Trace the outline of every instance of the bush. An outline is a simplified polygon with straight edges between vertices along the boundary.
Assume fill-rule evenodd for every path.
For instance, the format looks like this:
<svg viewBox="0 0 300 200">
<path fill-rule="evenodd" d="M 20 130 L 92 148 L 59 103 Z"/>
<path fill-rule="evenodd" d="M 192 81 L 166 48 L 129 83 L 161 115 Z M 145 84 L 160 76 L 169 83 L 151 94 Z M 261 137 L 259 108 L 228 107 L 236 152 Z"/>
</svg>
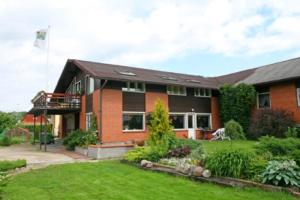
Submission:
<svg viewBox="0 0 300 200">
<path fill-rule="evenodd" d="M 88 131 L 74 130 L 76 131 L 72 131 L 64 140 L 63 143 L 69 151 L 70 150 L 74 150 L 76 145 L 77 146 L 84 147 L 84 148 L 91 144 L 96 144 L 98 139 L 94 132 L 90 132 L 92 131 Z"/>
<path fill-rule="evenodd" d="M 300 187 L 300 171 L 299 167 L 296 163 L 295 161 L 291 160 L 289 161 L 281 161 L 283 162 L 277 161 L 270 161 L 267 167 L 263 173 L 262 175 L 263 177 L 263 183 L 269 183 L 274 185 L 285 186 L 295 186 Z"/>
<path fill-rule="evenodd" d="M 256 111 L 256 112 L 252 118 L 250 127 L 249 132 L 249 136 L 255 139 L 264 136 L 268 135 L 282 138 L 286 136 L 284 134 L 288 129 L 288 127 L 294 127 L 295 125 L 292 112 L 287 111 L 282 109 L 263 109 Z"/>
<path fill-rule="evenodd" d="M 34 126 L 32 125 L 28 125 L 18 124 L 17 126 L 21 128 L 27 129 L 28 131 L 33 133 L 34 131 Z M 43 126 L 43 132 L 52 132 L 52 124 L 47 124 L 47 125 L 46 129 L 44 124 Z M 38 121 L 37 123 L 36 121 L 35 131 L 37 134 L 38 135 L 39 135 L 41 128 Z"/>
<path fill-rule="evenodd" d="M 224 151 L 219 151 L 210 155 L 206 158 L 206 166 L 213 174 L 217 176 L 221 176 L 239 178 L 246 174 L 246 172 L 250 163 L 251 159 L 253 156 L 251 153 L 240 150 L 222 150 Z"/>
<path fill-rule="evenodd" d="M 124 157 L 124 159 L 130 162 L 135 162 L 137 163 L 144 159 L 147 160 L 155 162 L 159 161 L 163 156 L 158 152 L 154 149 L 149 146 L 145 146 L 141 147 L 136 147 L 136 148 L 132 150 L 127 152 Z"/>
<path fill-rule="evenodd" d="M 149 138 L 147 141 L 148 145 L 156 147 L 159 147 L 160 150 L 163 151 L 167 152 L 174 143 L 176 139 L 175 134 L 173 130 L 173 128 L 170 123 L 169 116 L 168 112 L 165 106 L 162 102 L 162 101 L 158 100 L 155 105 L 155 109 L 154 110 L 151 114 L 150 118 L 149 131 L 150 131 Z"/>
<path fill-rule="evenodd" d="M 231 120 L 226 123 L 225 124 L 225 130 L 226 136 L 228 136 L 231 138 L 229 139 L 236 140 L 242 140 L 246 139 L 245 136 L 242 126 L 239 123 L 232 119 L 233 120 Z"/>
<path fill-rule="evenodd" d="M 242 83 L 236 86 L 227 84 L 223 85 L 220 89 L 220 112 L 221 118 L 223 122 L 226 122 L 232 119 L 233 119 L 241 124 L 241 125 L 246 132 L 248 131 L 252 109 L 252 108 L 255 103 L 256 97 L 256 92 L 254 86 Z"/>
<path fill-rule="evenodd" d="M 291 137 L 296 138 L 298 137 L 298 131 L 296 127 L 288 127 L 288 129 L 285 133 L 284 135 L 287 137 Z"/>
<path fill-rule="evenodd" d="M 266 154 L 259 155 L 255 155 L 251 160 L 249 164 L 248 168 L 245 172 L 245 174 L 246 178 L 247 178 L 254 181 L 260 182 L 262 181 L 262 177 L 261 174 L 263 173 L 267 166 L 268 165 L 268 161 L 272 158 L 272 155 L 269 153 L 264 153 Z"/>
<path fill-rule="evenodd" d="M 168 157 L 172 157 L 181 158 L 188 156 L 191 152 L 191 148 L 187 146 L 183 147 L 176 148 L 169 150 L 169 151 L 167 155 Z"/>
<path fill-rule="evenodd" d="M 203 161 L 205 157 L 205 153 L 204 149 L 202 145 L 199 146 L 195 149 L 192 150 L 189 157 L 194 160 L 199 161 L 197 162 L 202 161 Z"/>
<path fill-rule="evenodd" d="M 25 167 L 26 165 L 26 160 L 19 160 L 11 161 L 3 160 L 5 161 L 0 161 L 0 172 L 2 172 L 18 168 Z"/>
<path fill-rule="evenodd" d="M 1 140 L 0 138 L 0 146 L 10 146 L 11 144 L 11 139 L 7 136 L 3 136 Z"/>
</svg>

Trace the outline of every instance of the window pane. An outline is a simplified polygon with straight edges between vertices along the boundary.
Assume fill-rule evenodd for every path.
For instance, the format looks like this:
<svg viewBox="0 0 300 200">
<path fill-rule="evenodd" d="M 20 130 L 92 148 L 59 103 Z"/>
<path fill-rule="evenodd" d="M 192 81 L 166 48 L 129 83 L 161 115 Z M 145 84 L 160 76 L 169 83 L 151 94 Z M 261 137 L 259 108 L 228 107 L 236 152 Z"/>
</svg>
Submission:
<svg viewBox="0 0 300 200">
<path fill-rule="evenodd" d="M 143 119 L 143 115 L 141 114 L 123 114 L 123 130 L 143 130 L 143 123 L 144 125 Z"/>
<path fill-rule="evenodd" d="M 89 91 L 88 92 L 89 94 L 93 92 L 94 90 L 94 78 L 90 77 L 89 80 Z"/>
<path fill-rule="evenodd" d="M 210 128 L 210 116 L 208 115 L 197 115 L 197 127 L 199 128 L 203 128 L 205 129 Z"/>
<path fill-rule="evenodd" d="M 259 108 L 270 108 L 270 103 L 269 94 L 267 93 L 263 94 L 259 94 L 258 96 L 259 100 L 258 98 L 259 104 Z"/>
<path fill-rule="evenodd" d="M 184 129 L 184 115 L 170 115 L 170 120 L 175 130 L 176 129 Z"/>
<path fill-rule="evenodd" d="M 200 96 L 204 96 L 204 89 L 202 87 L 200 90 Z"/>
</svg>

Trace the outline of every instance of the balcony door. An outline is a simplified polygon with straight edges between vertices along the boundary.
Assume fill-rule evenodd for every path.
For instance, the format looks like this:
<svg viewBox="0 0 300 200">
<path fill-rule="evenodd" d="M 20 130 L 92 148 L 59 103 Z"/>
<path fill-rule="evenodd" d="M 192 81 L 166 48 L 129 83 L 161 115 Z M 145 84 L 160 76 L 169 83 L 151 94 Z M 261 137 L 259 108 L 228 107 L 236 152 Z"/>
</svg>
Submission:
<svg viewBox="0 0 300 200">
<path fill-rule="evenodd" d="M 191 139 L 196 139 L 196 122 L 195 124 L 196 120 L 195 113 L 188 113 L 187 116 L 188 133 L 188 138 Z"/>
</svg>

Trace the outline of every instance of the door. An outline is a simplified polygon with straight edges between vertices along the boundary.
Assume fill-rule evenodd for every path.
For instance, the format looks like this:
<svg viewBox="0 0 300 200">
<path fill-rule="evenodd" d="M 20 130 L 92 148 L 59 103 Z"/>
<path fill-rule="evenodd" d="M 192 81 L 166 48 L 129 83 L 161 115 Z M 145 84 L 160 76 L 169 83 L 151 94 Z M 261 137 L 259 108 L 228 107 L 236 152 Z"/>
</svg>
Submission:
<svg viewBox="0 0 300 200">
<path fill-rule="evenodd" d="M 188 124 L 187 122 L 188 126 L 188 138 L 192 139 L 196 139 L 196 135 L 195 122 L 195 114 L 193 113 L 189 113 L 187 118 L 188 122 L 187 120 Z"/>
</svg>

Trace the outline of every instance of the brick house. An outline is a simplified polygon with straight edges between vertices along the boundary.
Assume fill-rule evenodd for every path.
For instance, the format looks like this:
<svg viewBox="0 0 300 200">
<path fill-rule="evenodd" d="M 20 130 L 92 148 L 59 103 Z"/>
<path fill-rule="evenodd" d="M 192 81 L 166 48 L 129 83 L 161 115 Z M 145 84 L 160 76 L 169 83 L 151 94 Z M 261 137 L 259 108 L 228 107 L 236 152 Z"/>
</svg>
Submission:
<svg viewBox="0 0 300 200">
<path fill-rule="evenodd" d="M 195 138 L 200 138 L 200 128 L 215 130 L 223 125 L 219 118 L 218 100 L 218 88 L 225 83 L 235 84 L 242 83 L 254 84 L 258 92 L 257 99 L 257 109 L 266 108 L 283 108 L 293 112 L 296 120 L 300 125 L 300 58 L 297 58 L 281 62 L 218 77 L 206 77 L 138 68 L 69 59 L 65 66 L 53 93 L 40 92 L 32 101 L 34 106 L 30 112 L 36 115 L 42 114 L 47 106 L 47 114 L 58 114 L 62 116 L 60 121 L 61 127 L 60 133 L 62 137 L 75 129 L 86 129 L 90 127 L 92 115 L 96 116 L 98 128 L 99 140 L 103 143 L 115 143 L 147 139 L 148 132 L 146 124 L 149 114 L 153 111 L 155 102 L 159 99 L 163 101 L 168 109 L 174 130 L 178 137 Z"/>
</svg>

